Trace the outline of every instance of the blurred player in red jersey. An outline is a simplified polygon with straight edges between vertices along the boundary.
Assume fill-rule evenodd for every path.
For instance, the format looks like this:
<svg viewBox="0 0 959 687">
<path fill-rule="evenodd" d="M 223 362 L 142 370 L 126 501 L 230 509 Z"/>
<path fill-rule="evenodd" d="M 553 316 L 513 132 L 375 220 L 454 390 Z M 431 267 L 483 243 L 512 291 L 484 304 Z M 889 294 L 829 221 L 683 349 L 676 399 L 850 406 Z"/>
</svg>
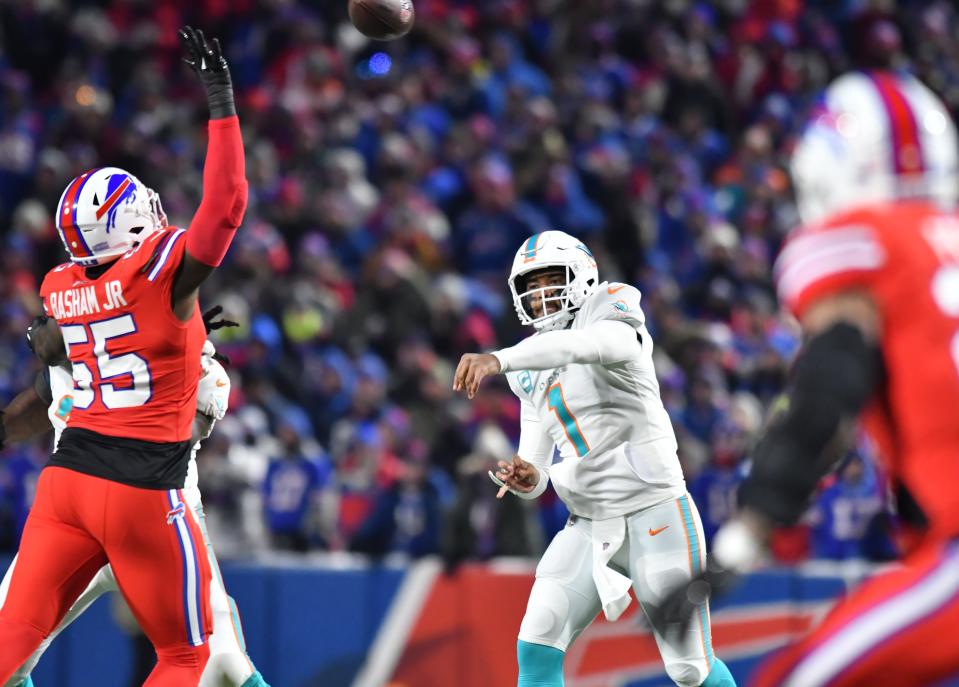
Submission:
<svg viewBox="0 0 959 687">
<path fill-rule="evenodd" d="M 110 167 L 91 170 L 73 180 L 62 195 L 55 220 L 71 261 L 50 271 L 40 288 L 46 311 L 60 326 L 74 373 L 73 408 L 59 445 L 39 479 L 35 501 L 24 530 L 18 559 L 0 615 L 0 683 L 4 683 L 55 627 L 98 570 L 109 562 L 125 599 L 158 653 L 158 663 L 145 685 L 171 687 L 197 685 L 209 656 L 211 572 L 200 528 L 182 493 L 187 471 L 205 331 L 198 303 L 198 287 L 222 261 L 246 208 L 246 187 L 243 149 L 228 67 L 216 39 L 209 45 L 202 34 L 187 27 L 180 32 L 189 63 L 205 85 L 210 109 L 209 144 L 204 172 L 203 200 L 187 230 L 168 227 L 157 196 L 126 171 Z"/>
<path fill-rule="evenodd" d="M 841 456 L 860 414 L 880 447 L 880 453 L 903 502 L 915 502 L 926 522 L 922 543 L 904 554 L 901 567 L 870 579 L 839 604 L 809 636 L 773 657 L 754 675 L 752 684 L 768 687 L 804 687 L 870 685 L 923 686 L 959 672 L 959 452 L 959 217 L 954 213 L 959 185 L 956 130 L 948 112 L 930 91 L 910 75 L 880 72 L 846 74 L 832 83 L 793 153 L 792 169 L 803 226 L 792 235 L 778 258 L 776 273 L 780 298 L 801 322 L 807 341 L 796 363 L 786 412 L 773 421 L 754 451 L 752 471 L 740 490 L 740 512 L 715 537 L 710 571 L 702 579 L 680 590 L 662 612 L 674 614 L 728 584 L 734 573 L 755 566 L 772 525 L 794 523 L 804 511 L 817 484 Z"/>
</svg>

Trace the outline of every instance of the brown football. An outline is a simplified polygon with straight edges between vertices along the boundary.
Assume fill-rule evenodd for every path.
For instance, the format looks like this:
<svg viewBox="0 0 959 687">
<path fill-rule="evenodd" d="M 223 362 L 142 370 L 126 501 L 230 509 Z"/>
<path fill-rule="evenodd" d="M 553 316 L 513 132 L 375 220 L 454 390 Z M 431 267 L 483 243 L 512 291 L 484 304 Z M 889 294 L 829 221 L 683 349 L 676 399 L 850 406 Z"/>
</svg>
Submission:
<svg viewBox="0 0 959 687">
<path fill-rule="evenodd" d="M 414 24 L 415 12 L 412 0 L 349 0 L 348 11 L 352 24 L 362 33 L 372 39 L 386 41 L 395 39 L 407 34 Z"/>
</svg>

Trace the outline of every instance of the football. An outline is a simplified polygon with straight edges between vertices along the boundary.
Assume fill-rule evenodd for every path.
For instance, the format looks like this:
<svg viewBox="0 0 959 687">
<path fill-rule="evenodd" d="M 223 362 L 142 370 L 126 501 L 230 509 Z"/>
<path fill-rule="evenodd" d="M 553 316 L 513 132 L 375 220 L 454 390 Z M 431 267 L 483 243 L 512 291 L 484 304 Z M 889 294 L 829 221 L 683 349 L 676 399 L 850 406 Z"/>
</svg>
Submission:
<svg viewBox="0 0 959 687">
<path fill-rule="evenodd" d="M 412 0 L 349 0 L 348 9 L 351 22 L 359 31 L 371 39 L 387 41 L 401 37 L 410 31 L 414 23 L 415 13 Z"/>
</svg>

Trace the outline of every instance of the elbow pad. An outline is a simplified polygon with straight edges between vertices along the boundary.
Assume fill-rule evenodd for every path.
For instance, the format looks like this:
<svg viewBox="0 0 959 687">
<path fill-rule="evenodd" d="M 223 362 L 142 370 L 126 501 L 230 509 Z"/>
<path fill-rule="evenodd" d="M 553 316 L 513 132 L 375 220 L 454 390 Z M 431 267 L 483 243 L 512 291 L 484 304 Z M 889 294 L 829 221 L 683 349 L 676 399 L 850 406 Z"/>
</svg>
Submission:
<svg viewBox="0 0 959 687">
<path fill-rule="evenodd" d="M 801 517 L 820 479 L 832 469 L 835 457 L 828 449 L 843 420 L 852 420 L 860 413 L 881 380 L 883 371 L 880 350 L 867 342 L 858 328 L 847 323 L 838 323 L 811 339 L 795 366 L 792 391 L 789 395 L 789 407 L 782 417 L 773 422 L 754 450 L 752 471 L 738 492 L 740 503 L 782 524 L 794 523 Z"/>
</svg>

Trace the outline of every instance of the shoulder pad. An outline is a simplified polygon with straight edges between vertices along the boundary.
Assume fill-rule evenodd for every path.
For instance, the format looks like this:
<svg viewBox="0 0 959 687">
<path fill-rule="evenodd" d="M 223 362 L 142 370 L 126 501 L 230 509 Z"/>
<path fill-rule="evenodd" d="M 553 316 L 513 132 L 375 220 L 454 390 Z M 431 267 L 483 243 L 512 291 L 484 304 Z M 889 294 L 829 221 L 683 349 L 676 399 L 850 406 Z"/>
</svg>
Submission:
<svg viewBox="0 0 959 687">
<path fill-rule="evenodd" d="M 635 328 L 643 326 L 645 322 L 645 316 L 640 306 L 641 296 L 640 291 L 631 285 L 620 283 L 604 283 L 586 300 L 581 310 L 581 316 L 585 318 L 585 323 L 589 324 L 604 320 L 624 321 Z"/>
</svg>

